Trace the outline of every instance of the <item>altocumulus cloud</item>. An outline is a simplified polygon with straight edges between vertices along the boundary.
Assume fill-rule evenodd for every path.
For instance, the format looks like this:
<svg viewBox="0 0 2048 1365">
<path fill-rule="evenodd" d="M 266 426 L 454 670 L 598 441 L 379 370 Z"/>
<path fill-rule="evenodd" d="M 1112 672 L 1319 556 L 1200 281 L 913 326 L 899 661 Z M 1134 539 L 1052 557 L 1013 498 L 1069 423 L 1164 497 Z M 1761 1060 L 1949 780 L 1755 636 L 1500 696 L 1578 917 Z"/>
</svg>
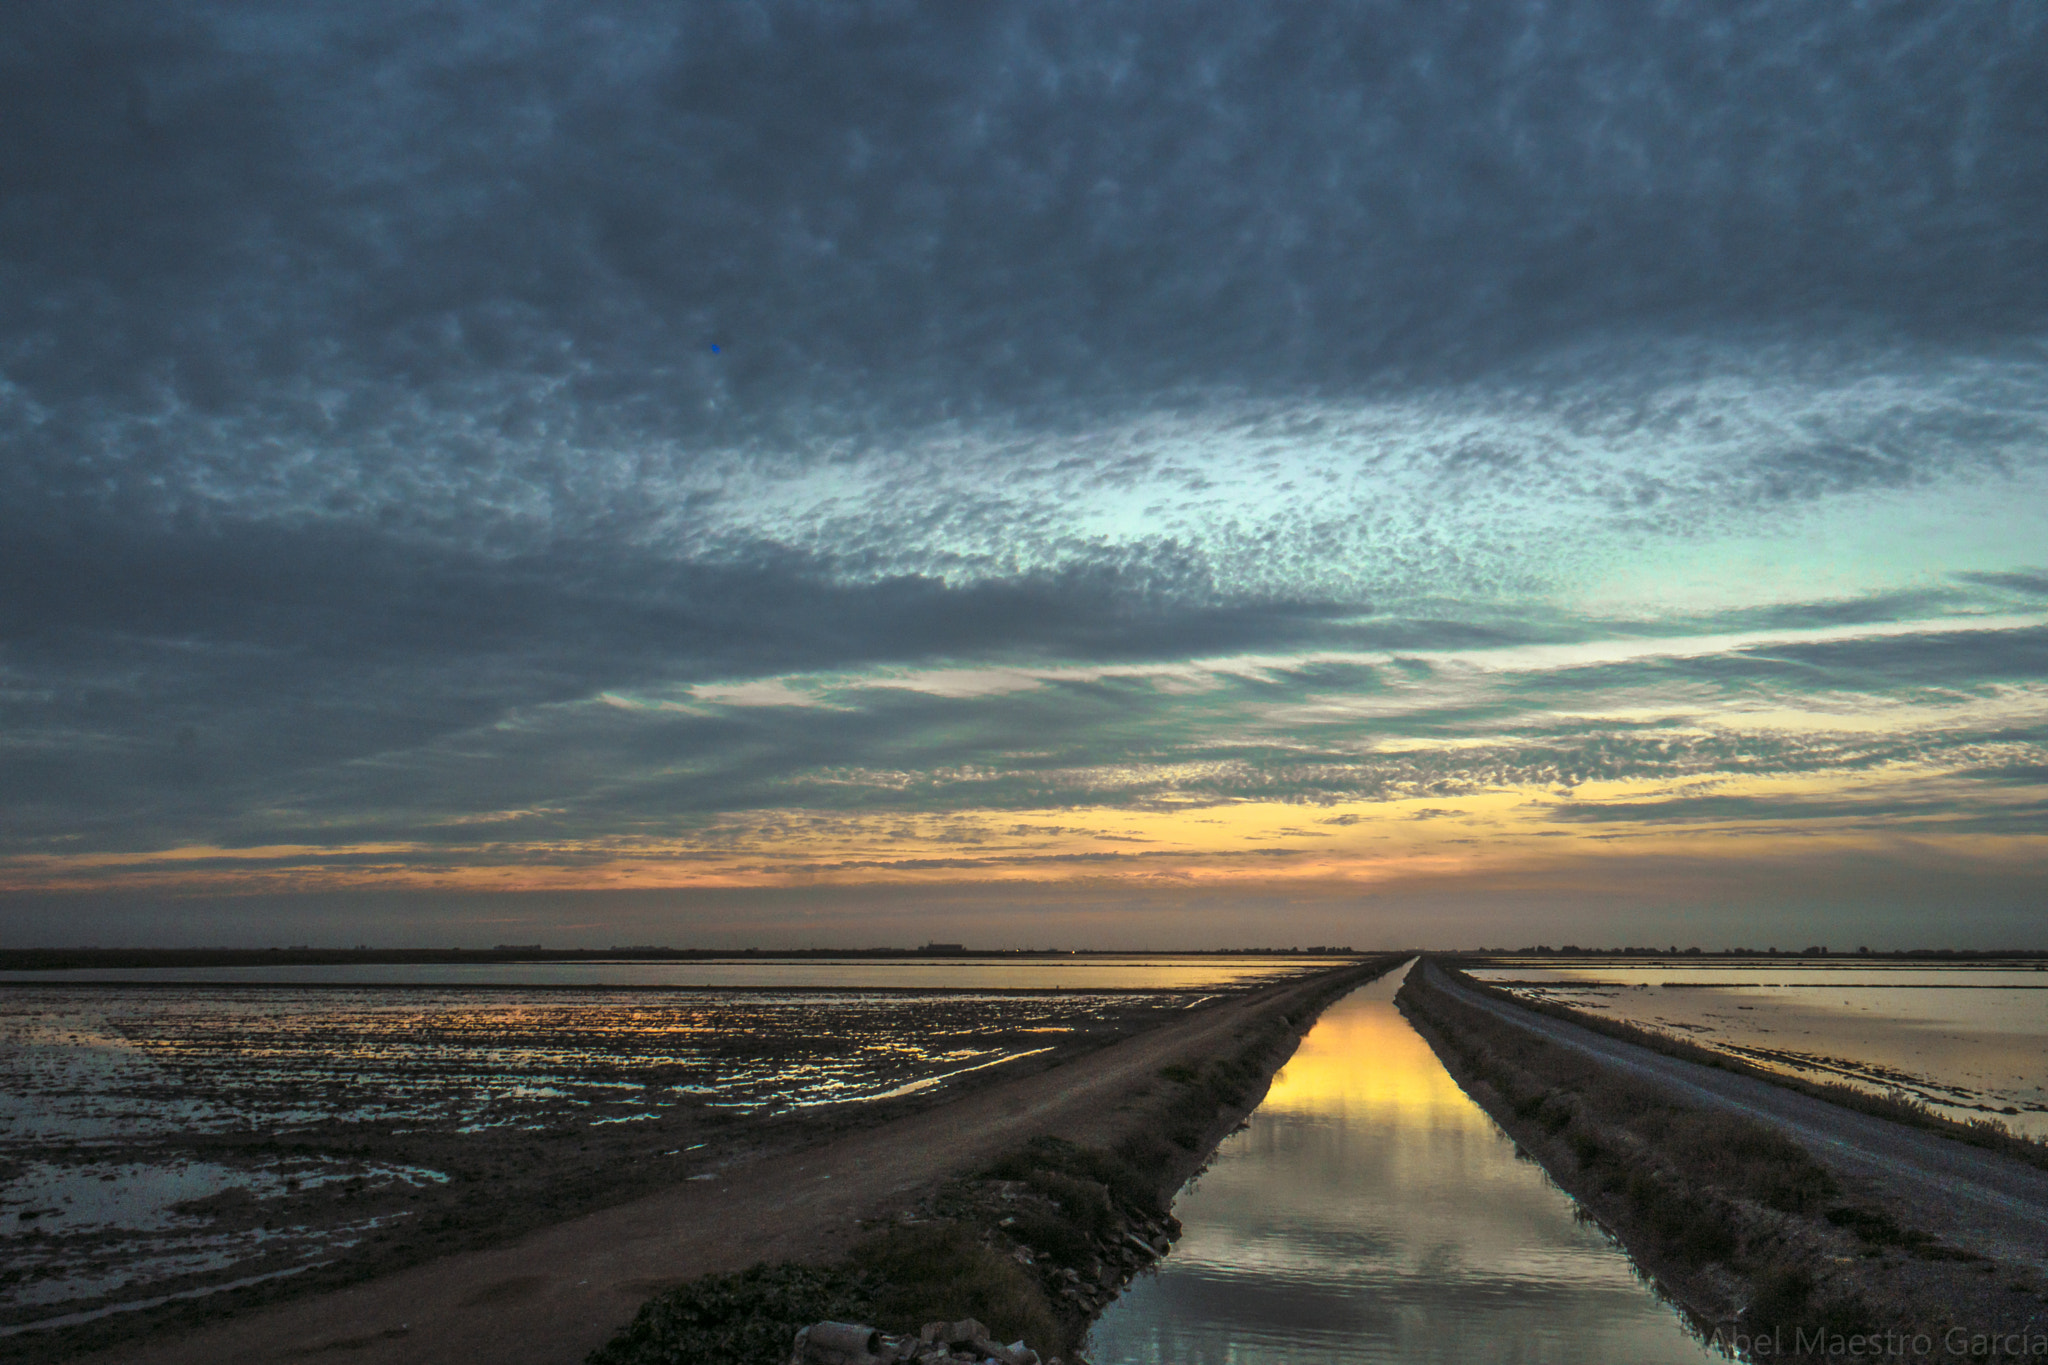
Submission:
<svg viewBox="0 0 2048 1365">
<path fill-rule="evenodd" d="M 1178 811 L 1264 803 L 1342 806 L 1367 829 L 1371 804 L 1586 789 L 1547 824 L 1649 827 L 1767 800 L 1786 822 L 1847 819 L 1841 799 L 1627 785 L 1897 777 L 1901 811 L 1948 802 L 2019 838 L 2039 779 L 2048 489 L 2048 126 L 2030 84 L 2048 60 L 2048 19 L 2031 3 L 1804 5 L 734 4 L 72 5 L 18 4 L 0 53 L 0 843 L 14 886 L 90 877 L 67 858 L 294 845 L 317 865 L 581 864 L 637 841 L 675 861 L 753 847 L 759 868 L 895 865 L 859 812 L 904 812 L 903 855 L 931 862 L 944 818 L 1015 810 Z"/>
</svg>

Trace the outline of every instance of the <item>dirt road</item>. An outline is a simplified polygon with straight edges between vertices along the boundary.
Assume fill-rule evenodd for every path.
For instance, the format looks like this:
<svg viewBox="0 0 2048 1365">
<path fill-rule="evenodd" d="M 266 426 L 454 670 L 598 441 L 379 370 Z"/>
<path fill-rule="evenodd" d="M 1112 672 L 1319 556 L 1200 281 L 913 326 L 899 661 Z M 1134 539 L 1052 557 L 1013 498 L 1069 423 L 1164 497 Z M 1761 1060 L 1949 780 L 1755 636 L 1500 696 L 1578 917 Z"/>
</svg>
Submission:
<svg viewBox="0 0 2048 1365">
<path fill-rule="evenodd" d="M 981 1165 L 1036 1133 L 1053 1133 L 1084 1143 L 1108 1137 L 1118 1112 L 1154 1082 L 1159 1067 L 1220 1049 L 1257 1014 L 1315 991 L 1314 978 L 1233 999 L 1042 1073 L 990 1086 L 945 1105 L 813 1147 L 730 1167 L 714 1179 L 690 1181 L 656 1195 L 551 1227 L 499 1248 L 456 1255 L 349 1288 L 277 1305 L 169 1342 L 133 1344 L 85 1359 L 125 1365 L 254 1365 L 258 1362 L 332 1361 L 339 1365 L 481 1362 L 491 1365 L 570 1365 L 616 1332 L 654 1292 L 703 1273 L 736 1269 L 763 1259 L 831 1260 L 859 1236 L 858 1220 L 891 1217 L 950 1176 Z"/>
<path fill-rule="evenodd" d="M 1759 1080 L 1664 1055 L 1546 1016 L 1509 1006 L 1462 987 L 1432 966 L 1431 983 L 1500 1019 L 1597 1058 L 1605 1064 L 1672 1089 L 1696 1104 L 1738 1112 L 1774 1125 L 1796 1140 L 1850 1188 L 1863 1187 L 1903 1202 L 1911 1211 L 1912 1224 L 1958 1247 L 1997 1259 L 2048 1270 L 2048 1172 L 1932 1133 L 1836 1106 Z"/>
</svg>

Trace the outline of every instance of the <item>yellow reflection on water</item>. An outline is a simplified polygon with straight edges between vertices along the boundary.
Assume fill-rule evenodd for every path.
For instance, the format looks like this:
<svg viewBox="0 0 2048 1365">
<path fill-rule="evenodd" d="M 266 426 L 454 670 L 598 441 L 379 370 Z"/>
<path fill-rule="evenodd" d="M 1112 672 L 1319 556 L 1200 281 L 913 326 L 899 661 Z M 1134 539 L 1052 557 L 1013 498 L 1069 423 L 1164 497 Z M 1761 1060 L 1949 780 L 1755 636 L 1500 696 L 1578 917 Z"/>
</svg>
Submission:
<svg viewBox="0 0 2048 1365">
<path fill-rule="evenodd" d="M 1391 1002 L 1397 978 L 1364 987 L 1324 1012 L 1243 1130 L 1225 1141 L 1208 1167 L 1175 1201 L 1184 1236 L 1156 1272 L 1140 1278 L 1095 1326 L 1088 1358 L 1104 1365 L 1359 1365 L 1365 1362 L 1698 1362 L 1707 1354 L 1673 1310 L 1655 1299 L 1617 1248 L 1575 1216 L 1575 1208 L 1463 1093 Z"/>
<path fill-rule="evenodd" d="M 1261 1109 L 1266 1115 L 1303 1114 L 1332 1117 L 1371 1113 L 1405 1122 L 1423 1121 L 1434 1127 L 1446 1124 L 1490 1132 L 1492 1123 L 1462 1092 L 1419 1034 L 1392 1008 L 1370 1009 L 1333 1009 L 1302 1041 L 1295 1055 L 1276 1076 Z"/>
</svg>

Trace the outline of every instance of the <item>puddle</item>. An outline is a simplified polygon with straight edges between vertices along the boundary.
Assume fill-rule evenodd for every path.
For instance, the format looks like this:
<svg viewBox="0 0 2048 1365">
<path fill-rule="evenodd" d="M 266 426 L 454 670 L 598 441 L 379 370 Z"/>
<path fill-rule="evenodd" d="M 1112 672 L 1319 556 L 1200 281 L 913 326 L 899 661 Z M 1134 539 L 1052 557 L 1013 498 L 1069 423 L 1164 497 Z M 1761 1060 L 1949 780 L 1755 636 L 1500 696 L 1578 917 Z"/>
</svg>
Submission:
<svg viewBox="0 0 2048 1365">
<path fill-rule="evenodd" d="M 403 1213 L 315 1224 L 280 1222 L 270 1204 L 335 1183 L 387 1193 L 446 1183 L 446 1175 L 425 1168 L 313 1158 L 291 1159 L 236 1166 L 194 1159 L 157 1163 L 114 1161 L 16 1162 L 0 1195 L 0 1256 L 8 1268 L 0 1280 L 0 1308 L 15 1310 L 98 1298 L 135 1283 L 216 1272 L 255 1259 L 304 1259 L 348 1245 Z"/>
</svg>

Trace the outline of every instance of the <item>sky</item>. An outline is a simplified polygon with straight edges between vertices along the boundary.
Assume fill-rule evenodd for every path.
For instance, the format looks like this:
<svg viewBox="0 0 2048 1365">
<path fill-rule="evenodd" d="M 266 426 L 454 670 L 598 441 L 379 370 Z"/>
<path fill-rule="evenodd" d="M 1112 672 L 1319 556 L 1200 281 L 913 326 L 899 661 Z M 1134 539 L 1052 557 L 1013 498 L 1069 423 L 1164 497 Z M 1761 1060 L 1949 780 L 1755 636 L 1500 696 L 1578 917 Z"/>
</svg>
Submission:
<svg viewBox="0 0 2048 1365">
<path fill-rule="evenodd" d="M 0 944 L 856 945 L 955 940 L 993 947 L 1621 943 L 2048 946 L 2048 100 L 2048 12 L 2036 1 L 1722 0 L 790 2 L 16 0 L 0 42 Z"/>
</svg>

